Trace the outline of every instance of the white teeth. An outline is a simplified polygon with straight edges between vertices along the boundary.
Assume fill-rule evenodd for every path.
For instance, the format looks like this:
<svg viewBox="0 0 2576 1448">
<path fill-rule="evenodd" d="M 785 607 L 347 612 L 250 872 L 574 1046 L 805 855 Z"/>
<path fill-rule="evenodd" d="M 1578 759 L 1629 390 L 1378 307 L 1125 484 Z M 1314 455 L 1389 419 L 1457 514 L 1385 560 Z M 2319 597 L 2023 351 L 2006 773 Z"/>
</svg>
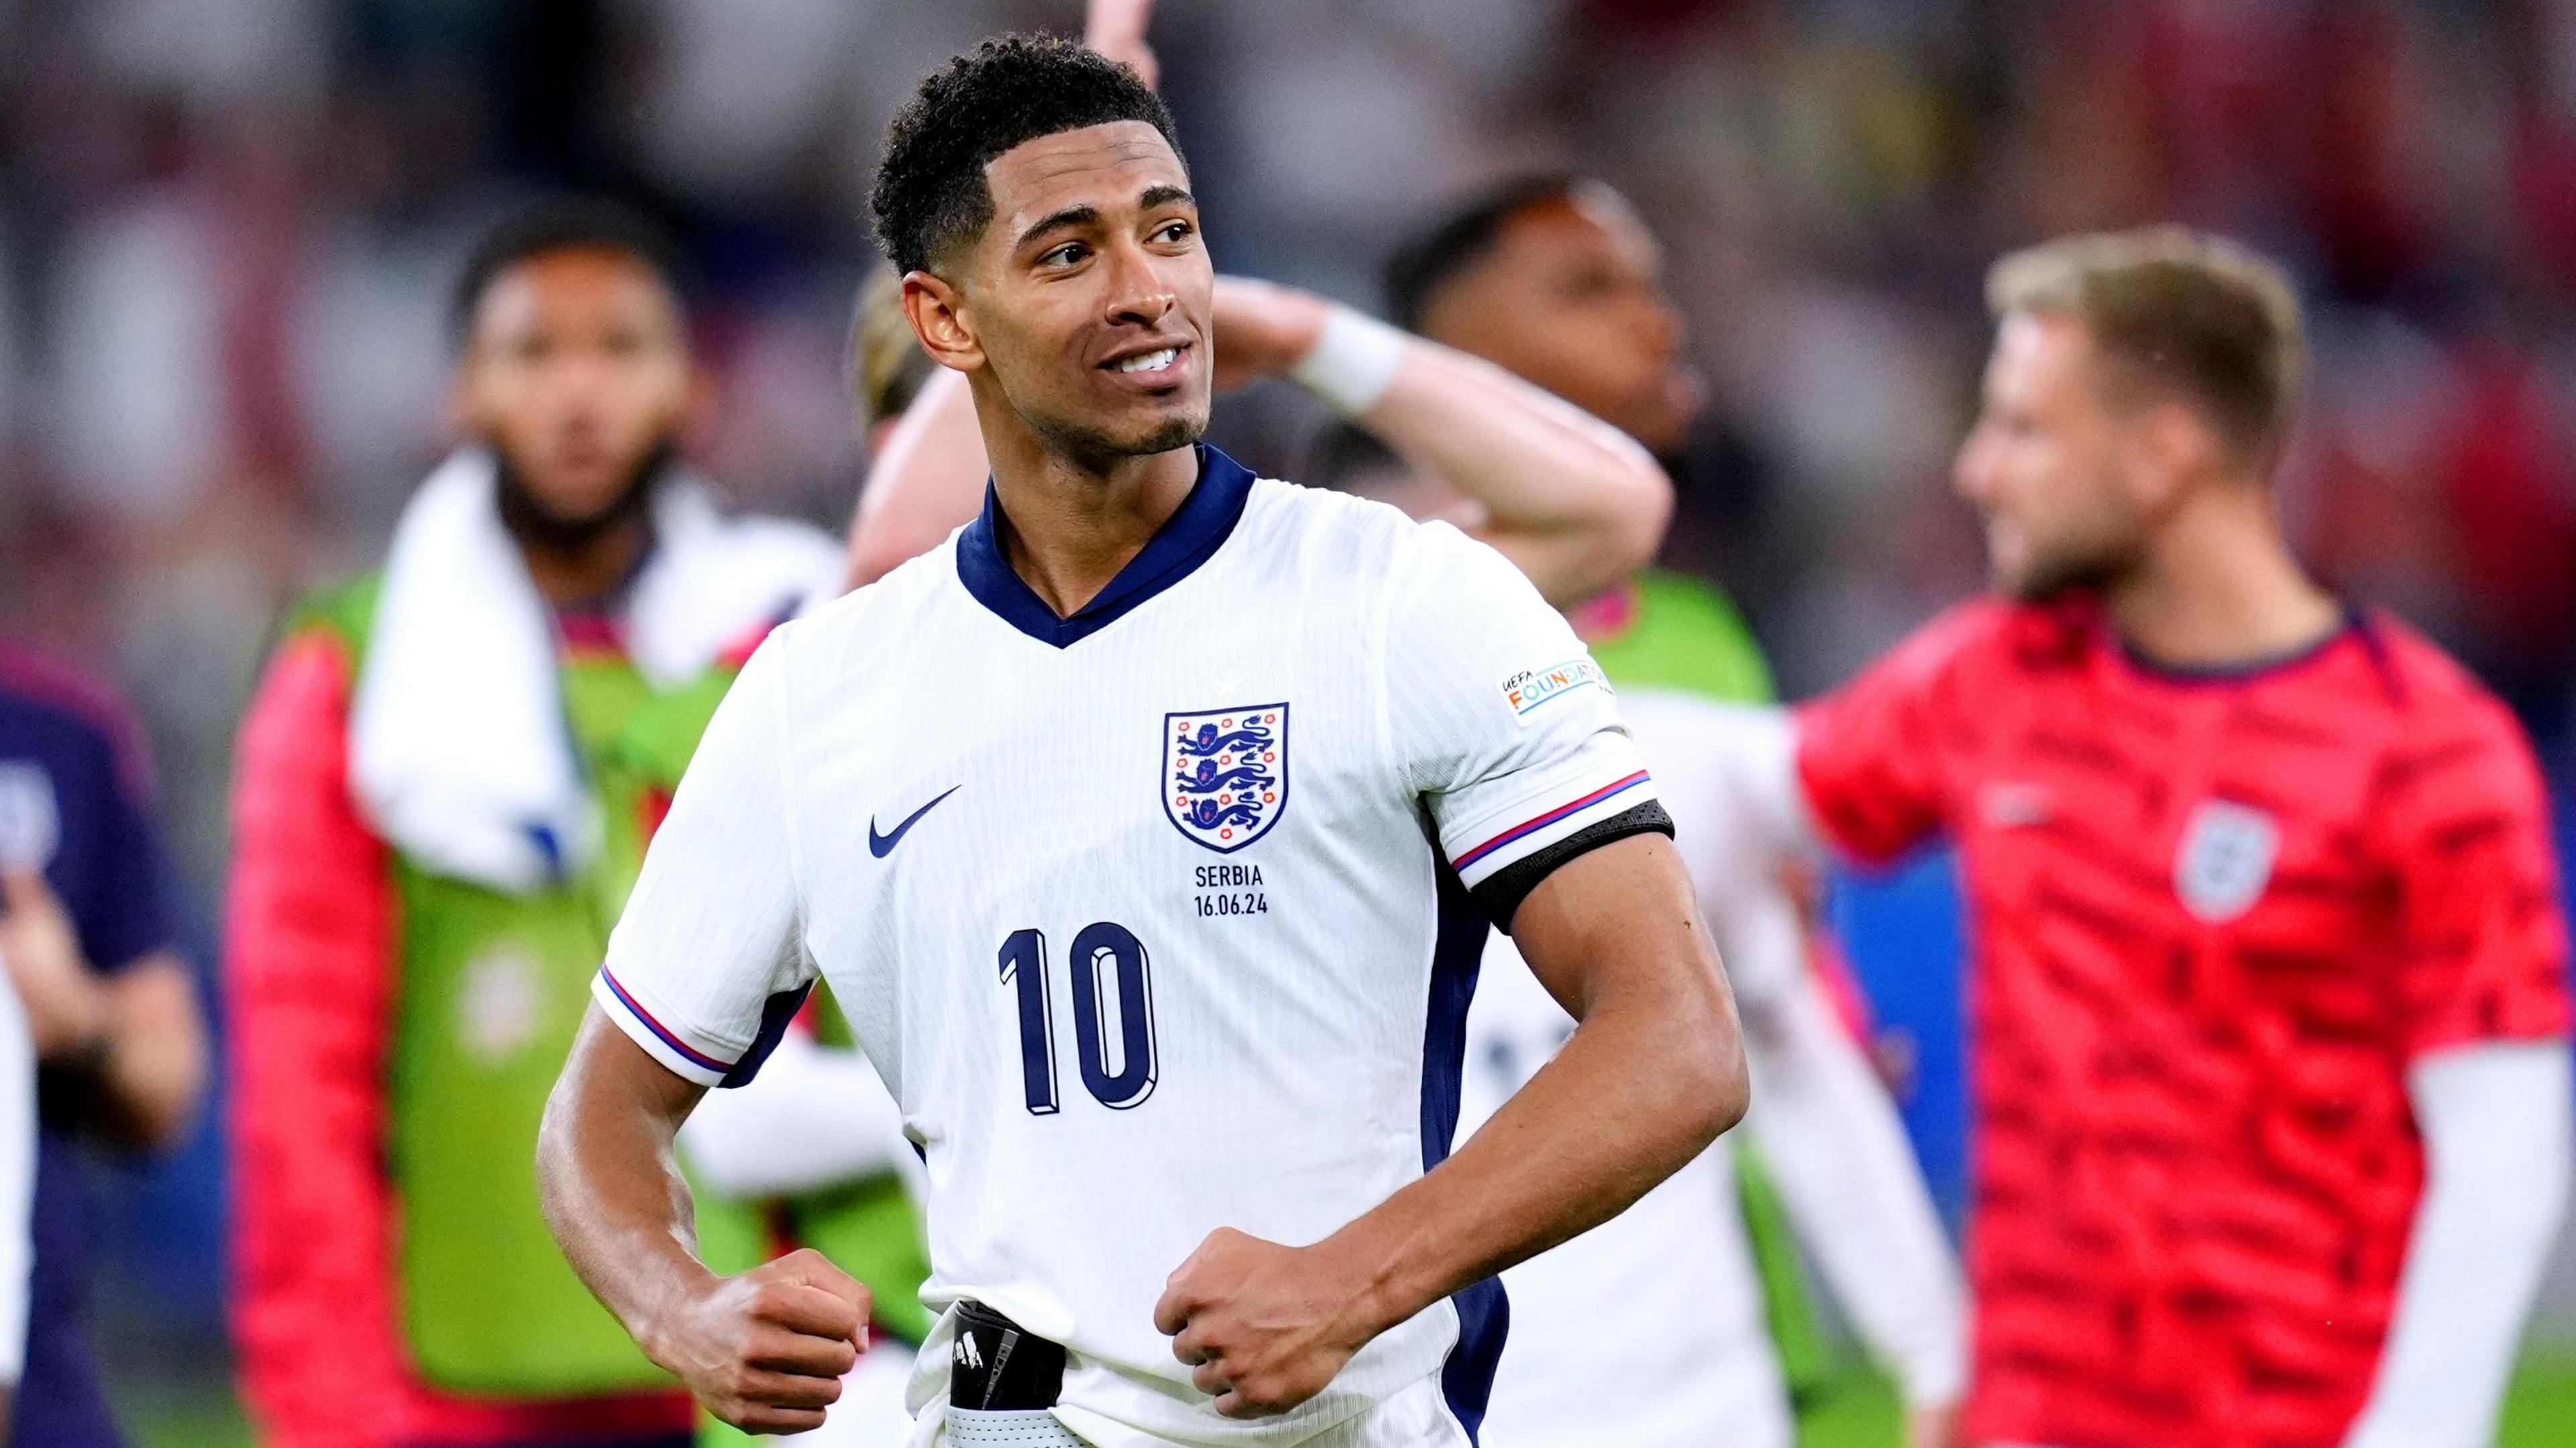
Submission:
<svg viewBox="0 0 2576 1448">
<path fill-rule="evenodd" d="M 1115 365 L 1118 371 L 1130 373 L 1161 371 L 1177 359 L 1177 348 L 1167 348 L 1121 360 Z"/>
</svg>

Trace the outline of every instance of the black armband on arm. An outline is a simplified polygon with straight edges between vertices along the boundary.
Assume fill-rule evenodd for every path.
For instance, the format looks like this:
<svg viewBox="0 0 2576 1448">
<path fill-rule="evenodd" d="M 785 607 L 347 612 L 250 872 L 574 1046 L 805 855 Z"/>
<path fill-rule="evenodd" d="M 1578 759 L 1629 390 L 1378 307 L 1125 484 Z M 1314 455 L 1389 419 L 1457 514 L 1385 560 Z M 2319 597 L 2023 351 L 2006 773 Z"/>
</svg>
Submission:
<svg viewBox="0 0 2576 1448">
<path fill-rule="evenodd" d="M 1494 924 L 1508 935 L 1515 911 L 1540 882 L 1563 865 L 1585 853 L 1628 836 L 1651 832 L 1671 837 L 1674 833 L 1673 821 L 1659 801 L 1650 800 L 1587 827 L 1500 870 L 1470 891 L 1478 906 Z"/>
</svg>

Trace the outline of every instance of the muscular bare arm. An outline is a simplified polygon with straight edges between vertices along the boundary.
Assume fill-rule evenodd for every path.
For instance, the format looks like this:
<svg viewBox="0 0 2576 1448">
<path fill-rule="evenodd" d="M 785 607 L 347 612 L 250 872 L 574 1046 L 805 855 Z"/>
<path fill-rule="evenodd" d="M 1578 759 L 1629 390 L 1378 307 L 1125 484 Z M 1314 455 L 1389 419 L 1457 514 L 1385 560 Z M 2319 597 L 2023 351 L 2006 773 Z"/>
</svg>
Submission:
<svg viewBox="0 0 2576 1448">
<path fill-rule="evenodd" d="M 734 1277 L 717 1277 L 697 1258 L 692 1197 L 677 1165 L 672 1143 L 703 1089 L 671 1073 L 593 1008 L 586 1018 L 547 1107 L 538 1142 L 537 1168 L 546 1218 L 578 1276 L 619 1319 L 649 1358 L 673 1374 L 718 1418 L 753 1433 L 797 1432 L 819 1427 L 860 1351 L 871 1306 L 867 1290 L 813 1250 L 801 1250 Z"/>
<path fill-rule="evenodd" d="M 1746 1070 L 1735 1009 L 1686 873 L 1667 838 L 1638 834 L 1591 851 L 1556 870 L 1518 907 L 1512 933 L 1536 974 L 1580 1024 L 1565 1048 L 1444 1164 L 1320 1243 L 1295 1248 L 1220 1229 L 1172 1274 L 1155 1319 L 1221 1413 L 1242 1418 L 1284 1411 L 1312 1396 L 1369 1340 L 1450 1294 L 1600 1224 L 1697 1155 L 1747 1108 Z"/>
<path fill-rule="evenodd" d="M 1605 423 L 1482 359 L 1414 337 L 1388 393 L 1359 420 L 1413 468 L 1466 494 L 1482 513 L 1467 529 L 1509 557 L 1552 604 L 1568 608 L 1614 586 L 1654 559 L 1674 506 L 1671 481 L 1644 448 Z"/>
<path fill-rule="evenodd" d="M 1467 500 L 1470 514 L 1459 524 L 1506 555 L 1552 604 L 1563 608 L 1592 597 L 1649 562 L 1663 535 L 1674 500 L 1670 480 L 1641 445 L 1572 405 L 1480 358 L 1373 322 L 1303 292 L 1249 279 L 1220 279 L 1217 311 L 1219 382 L 1275 373 L 1291 375 L 1381 440 L 1413 470 Z"/>
</svg>

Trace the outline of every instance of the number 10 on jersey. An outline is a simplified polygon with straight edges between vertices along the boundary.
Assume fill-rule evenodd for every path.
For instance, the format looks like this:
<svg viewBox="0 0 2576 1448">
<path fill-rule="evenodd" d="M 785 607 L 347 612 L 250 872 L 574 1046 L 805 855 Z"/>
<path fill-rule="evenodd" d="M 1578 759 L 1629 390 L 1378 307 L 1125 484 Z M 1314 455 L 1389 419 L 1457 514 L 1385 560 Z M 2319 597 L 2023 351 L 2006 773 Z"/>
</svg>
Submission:
<svg viewBox="0 0 2576 1448">
<path fill-rule="evenodd" d="M 1123 1111 L 1141 1104 L 1156 1087 L 1157 1063 L 1149 961 L 1144 946 L 1131 931 L 1111 921 L 1086 926 L 1074 938 L 1069 961 L 1075 1034 L 1081 1075 L 1088 1091 L 1105 1106 Z M 1050 976 L 1045 936 L 1036 929 L 1019 929 L 1006 938 L 998 955 L 1001 983 L 1016 987 L 1021 1060 L 1027 1110 L 1040 1116 L 1060 1111 Z M 1118 1070 L 1110 1071 L 1106 1045 L 1114 1028 L 1118 1043 Z"/>
</svg>

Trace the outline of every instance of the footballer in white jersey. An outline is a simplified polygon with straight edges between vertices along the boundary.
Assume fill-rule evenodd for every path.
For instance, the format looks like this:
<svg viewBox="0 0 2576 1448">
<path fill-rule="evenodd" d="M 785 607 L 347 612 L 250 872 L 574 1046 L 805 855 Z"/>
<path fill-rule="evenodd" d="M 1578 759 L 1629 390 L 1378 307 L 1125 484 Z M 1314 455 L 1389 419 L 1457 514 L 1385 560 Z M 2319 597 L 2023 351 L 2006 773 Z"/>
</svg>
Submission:
<svg viewBox="0 0 2576 1448">
<path fill-rule="evenodd" d="M 1733 1006 L 1664 816 L 1605 682 L 1559 615 L 1492 549 L 1381 506 L 1255 478 L 1205 446 L 1212 274 L 1166 111 L 1132 73 L 1061 41 L 994 41 L 933 75 L 894 126 L 876 204 L 915 333 L 937 361 L 968 376 L 994 476 L 981 519 L 875 585 L 772 634 L 708 729 L 626 908 L 539 1143 L 549 1217 L 575 1267 L 653 1356 L 723 1418 L 759 1432 L 814 1427 L 853 1359 L 865 1291 L 810 1252 L 716 1279 L 692 1255 L 668 1144 L 704 1087 L 749 1076 L 811 982 L 826 978 L 925 1157 L 932 1302 L 947 1311 L 915 1378 L 916 1441 L 1374 1445 L 1471 1444 L 1504 1328 L 1494 1273 L 1619 1211 L 1742 1114 L 1746 1087 Z M 1452 1157 L 1464 1020 L 1488 923 L 1502 925 L 1580 1023 L 1566 1049 Z"/>
<path fill-rule="evenodd" d="M 1383 1335 L 1287 1420 L 1232 1427 L 1198 1409 L 1152 1313 L 1165 1276 L 1220 1225 L 1289 1243 L 1323 1238 L 1441 1160 L 1455 1120 L 1465 1010 L 1488 928 L 1471 892 L 1585 843 L 1651 824 L 1651 784 L 1582 645 L 1506 561 L 1444 525 L 1418 525 L 1385 506 L 1254 478 L 1211 449 L 1191 500 L 1088 610 L 1058 620 L 1002 561 L 989 516 L 882 582 L 783 630 L 753 658 L 706 738 L 613 941 L 597 990 L 603 1007 L 673 1072 L 711 1086 L 752 1050 L 771 1001 L 825 977 L 927 1153 L 933 1303 L 975 1298 L 1075 1352 L 1061 1417 L 1105 1442 L 1124 1424 L 1173 1441 L 1293 1442 L 1374 1406 L 1387 1423 L 1368 1443 L 1461 1443 L 1500 1344 L 1499 1295 L 1489 1282 Z M 1248 1158 L 1211 1156 L 1222 1141 L 1258 1144 Z"/>
</svg>

